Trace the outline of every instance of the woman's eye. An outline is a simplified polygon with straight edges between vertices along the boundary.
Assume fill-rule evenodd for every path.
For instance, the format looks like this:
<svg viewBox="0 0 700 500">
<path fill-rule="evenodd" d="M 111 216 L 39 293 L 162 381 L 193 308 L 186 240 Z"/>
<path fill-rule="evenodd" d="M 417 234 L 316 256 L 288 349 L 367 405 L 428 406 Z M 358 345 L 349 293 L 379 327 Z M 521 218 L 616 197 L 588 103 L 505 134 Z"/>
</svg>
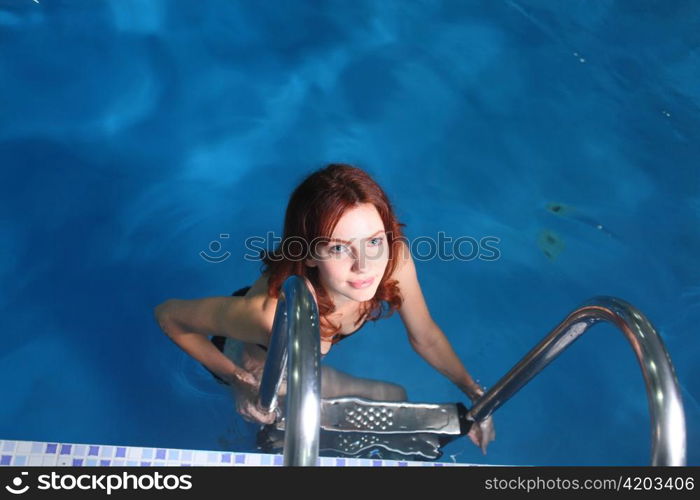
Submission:
<svg viewBox="0 0 700 500">
<path fill-rule="evenodd" d="M 345 245 L 336 244 L 338 245 L 333 245 L 328 247 L 329 252 L 333 254 L 338 254 L 348 252 L 349 248 Z M 371 246 L 379 246 L 383 244 L 383 239 L 385 238 L 380 237 L 376 237 L 369 240 Z"/>
</svg>

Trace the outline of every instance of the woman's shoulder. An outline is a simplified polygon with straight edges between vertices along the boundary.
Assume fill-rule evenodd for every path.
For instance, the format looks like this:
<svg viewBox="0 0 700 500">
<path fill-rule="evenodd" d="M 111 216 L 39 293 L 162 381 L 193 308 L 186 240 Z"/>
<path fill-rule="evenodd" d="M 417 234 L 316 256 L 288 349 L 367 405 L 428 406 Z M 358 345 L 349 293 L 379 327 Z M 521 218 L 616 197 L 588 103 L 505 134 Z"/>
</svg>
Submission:
<svg viewBox="0 0 700 500">
<path fill-rule="evenodd" d="M 411 267 L 414 265 L 409 246 L 404 239 L 399 239 L 397 245 L 397 249 L 396 253 L 393 257 L 397 262 L 392 275 L 390 277 L 395 280 L 400 273 L 405 273 L 407 267 Z"/>
<path fill-rule="evenodd" d="M 254 283 L 250 287 L 244 296 L 248 301 L 257 305 L 265 312 L 269 315 L 274 315 L 274 313 L 278 300 L 277 298 L 269 296 L 268 291 L 269 275 L 263 272 Z"/>
<path fill-rule="evenodd" d="M 410 248 L 405 241 L 401 241 L 400 250 L 395 258 L 399 259 L 391 278 L 396 280 L 401 293 L 402 301 L 399 313 L 408 331 L 410 338 L 419 339 L 423 333 L 430 331 L 433 323 L 427 304 L 420 285 L 415 264 L 410 252 Z"/>
<path fill-rule="evenodd" d="M 246 298 L 255 297 L 262 297 L 267 296 L 269 275 L 262 273 L 257 279 L 249 288 L 245 295 Z"/>
<path fill-rule="evenodd" d="M 245 300 L 248 304 L 248 310 L 254 311 L 254 315 L 258 317 L 258 322 L 263 325 L 269 336 L 271 333 L 278 302 L 278 298 L 270 296 L 268 292 L 269 288 L 269 275 L 263 272 L 254 283 L 250 287 L 244 296 Z M 305 278 L 306 281 L 315 299 L 316 297 L 315 291 L 309 280 Z"/>
<path fill-rule="evenodd" d="M 246 291 L 245 297 L 250 298 L 255 298 L 265 303 L 267 307 L 276 307 L 279 298 L 269 296 L 269 275 L 265 273 L 262 273 L 255 283 L 252 284 L 247 292 Z M 315 289 L 308 278 L 304 277 L 304 279 L 315 300 L 318 300 Z"/>
</svg>

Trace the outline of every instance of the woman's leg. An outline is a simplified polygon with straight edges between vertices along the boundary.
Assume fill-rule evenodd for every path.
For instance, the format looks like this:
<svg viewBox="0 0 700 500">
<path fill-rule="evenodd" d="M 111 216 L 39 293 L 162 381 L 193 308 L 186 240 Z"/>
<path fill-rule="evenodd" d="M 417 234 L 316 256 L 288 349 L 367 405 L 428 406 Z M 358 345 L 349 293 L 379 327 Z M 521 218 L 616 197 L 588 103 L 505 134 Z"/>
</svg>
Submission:
<svg viewBox="0 0 700 500">
<path fill-rule="evenodd" d="M 407 401 L 407 396 L 405 389 L 399 385 L 382 381 L 356 377 L 343 372 L 329 366 L 322 366 L 322 398 L 351 397 L 357 397 L 377 401 Z"/>
</svg>

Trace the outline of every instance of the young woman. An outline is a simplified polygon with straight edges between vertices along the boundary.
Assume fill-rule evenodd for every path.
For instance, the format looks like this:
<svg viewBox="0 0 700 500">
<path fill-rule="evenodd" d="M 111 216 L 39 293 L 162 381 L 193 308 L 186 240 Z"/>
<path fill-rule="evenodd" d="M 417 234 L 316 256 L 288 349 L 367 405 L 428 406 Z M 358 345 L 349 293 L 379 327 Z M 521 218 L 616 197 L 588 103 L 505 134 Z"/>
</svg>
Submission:
<svg viewBox="0 0 700 500">
<path fill-rule="evenodd" d="M 220 381 L 231 386 L 239 413 L 248 420 L 273 424 L 276 415 L 262 411 L 257 404 L 259 387 L 281 285 L 288 276 L 295 274 L 305 277 L 317 301 L 320 316 L 321 352 L 324 356 L 333 345 L 362 328 L 365 322 L 383 319 L 398 310 L 413 349 L 431 365 L 455 384 L 473 401 L 483 394 L 483 389 L 476 384 L 456 355 L 445 335 L 431 317 L 421 291 L 413 261 L 390 202 L 381 187 L 363 170 L 345 164 L 331 164 L 307 177 L 293 192 L 286 211 L 283 240 L 277 250 L 262 253 L 263 266 L 261 275 L 253 285 L 237 291 L 230 297 L 215 297 L 191 300 L 170 299 L 156 307 L 155 316 L 162 329 L 175 343 L 201 363 Z M 323 365 L 322 370 L 322 397 L 356 396 L 374 400 L 397 401 L 407 399 L 402 387 L 389 383 L 356 378 Z M 486 453 L 487 444 L 496 436 L 489 418 L 470 429 L 469 438 Z M 284 384 L 279 393 L 282 405 L 286 388 Z"/>
</svg>

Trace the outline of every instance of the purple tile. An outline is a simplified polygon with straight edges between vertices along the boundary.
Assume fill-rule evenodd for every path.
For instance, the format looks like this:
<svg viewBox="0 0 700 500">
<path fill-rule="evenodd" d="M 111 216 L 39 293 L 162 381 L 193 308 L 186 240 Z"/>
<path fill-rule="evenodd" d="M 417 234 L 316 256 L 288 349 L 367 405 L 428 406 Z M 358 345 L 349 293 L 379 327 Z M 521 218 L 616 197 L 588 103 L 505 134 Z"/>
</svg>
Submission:
<svg viewBox="0 0 700 500">
<path fill-rule="evenodd" d="M 75 458 L 77 459 L 73 459 L 72 464 L 74 466 L 82 466 L 83 464 L 83 459 L 79 459 Z"/>
<path fill-rule="evenodd" d="M 274 461 L 274 465 L 280 466 L 283 465 L 283 457 L 279 455 L 275 455 Z"/>
<path fill-rule="evenodd" d="M 236 455 L 235 456 L 235 463 L 238 464 L 244 464 L 245 462 L 245 455 L 238 454 Z"/>
<path fill-rule="evenodd" d="M 434 466 L 437 467 L 441 467 L 444 465 L 440 463 L 435 463 Z"/>
<path fill-rule="evenodd" d="M 126 451 L 125 447 L 118 447 L 116 452 L 115 457 L 120 457 L 124 458 L 125 456 L 125 451 Z"/>
<path fill-rule="evenodd" d="M 69 444 L 62 444 L 61 447 L 60 454 L 70 454 L 71 452 L 71 445 Z"/>
<path fill-rule="evenodd" d="M 402 467 L 406 467 L 407 466 L 407 462 L 402 462 L 401 460 L 398 464 L 398 466 Z"/>
<path fill-rule="evenodd" d="M 382 464 L 381 460 L 373 460 L 372 462 L 372 466 L 375 467 L 381 467 L 382 465 Z"/>
<path fill-rule="evenodd" d="M 47 444 L 46 450 L 45 453 L 50 454 L 56 453 L 57 449 L 57 444 Z"/>
<path fill-rule="evenodd" d="M 0 458 L 0 465 L 10 465 L 11 457 L 10 455 L 2 455 Z"/>
<path fill-rule="evenodd" d="M 151 464 L 151 462 L 147 461 L 142 461 L 140 464 L 140 466 L 150 466 Z"/>
<path fill-rule="evenodd" d="M 231 463 L 231 455 L 230 453 L 226 453 L 222 455 L 221 460 L 222 463 Z"/>
<path fill-rule="evenodd" d="M 156 455 L 155 459 L 165 459 L 165 449 L 158 449 L 156 453 Z"/>
<path fill-rule="evenodd" d="M 99 451 L 99 446 L 90 446 L 89 449 L 88 456 L 97 456 Z"/>
<path fill-rule="evenodd" d="M 345 466 L 346 464 L 346 460 L 343 458 L 337 458 L 336 461 L 336 465 L 339 466 Z"/>
<path fill-rule="evenodd" d="M 192 465 L 188 463 L 185 463 L 181 464 L 181 466 L 190 466 Z"/>
<path fill-rule="evenodd" d="M 110 466 L 110 460 L 100 460 L 100 466 Z"/>
</svg>

